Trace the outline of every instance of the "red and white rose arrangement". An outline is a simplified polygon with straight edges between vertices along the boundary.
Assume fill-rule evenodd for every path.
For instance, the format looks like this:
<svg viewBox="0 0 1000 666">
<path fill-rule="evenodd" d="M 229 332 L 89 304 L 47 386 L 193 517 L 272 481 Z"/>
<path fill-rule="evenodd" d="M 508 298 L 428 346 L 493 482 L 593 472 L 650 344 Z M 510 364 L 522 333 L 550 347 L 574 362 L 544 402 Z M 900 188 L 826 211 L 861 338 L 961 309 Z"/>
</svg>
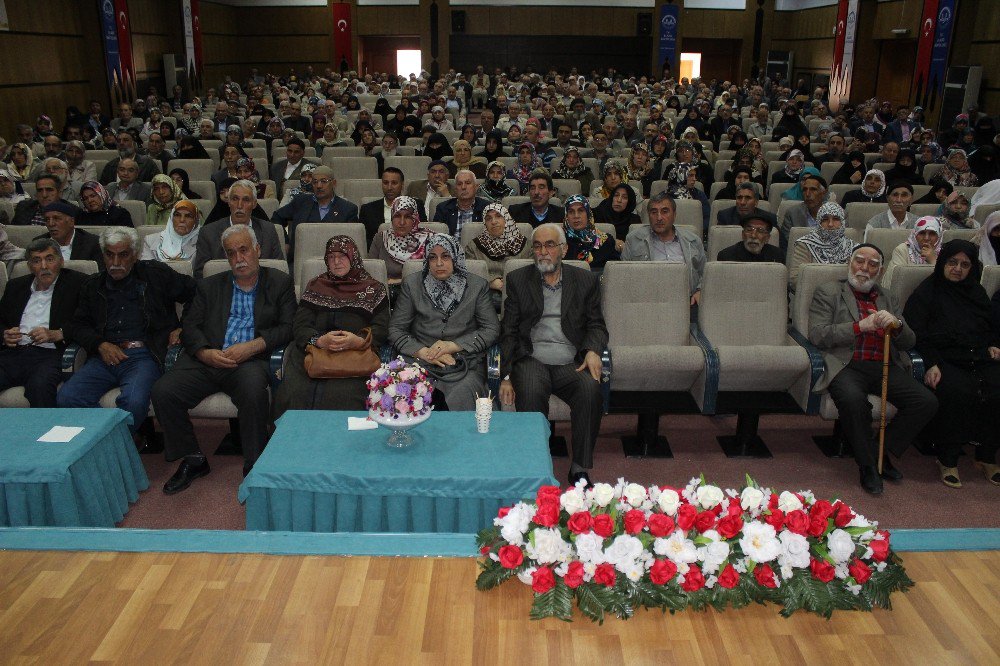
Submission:
<svg viewBox="0 0 1000 666">
<path fill-rule="evenodd" d="M 692 479 L 684 488 L 639 485 L 620 479 L 615 486 L 599 483 L 588 489 L 581 484 L 565 490 L 550 485 L 540 488 L 533 503 L 523 502 L 501 509 L 493 525 L 476 536 L 482 559 L 477 588 L 487 590 L 515 577 L 532 588 L 535 595 L 530 617 L 571 619 L 573 598 L 584 615 L 601 623 L 608 612 L 627 619 L 638 606 L 668 610 L 741 607 L 753 602 L 781 604 L 786 617 L 801 608 L 829 617 L 834 610 L 890 608 L 889 594 L 913 586 L 896 554 L 890 548 L 889 534 L 839 500 L 817 499 L 810 491 L 780 492 L 760 487 L 748 476 L 742 490 L 727 490 L 705 483 L 704 477 Z"/>
</svg>

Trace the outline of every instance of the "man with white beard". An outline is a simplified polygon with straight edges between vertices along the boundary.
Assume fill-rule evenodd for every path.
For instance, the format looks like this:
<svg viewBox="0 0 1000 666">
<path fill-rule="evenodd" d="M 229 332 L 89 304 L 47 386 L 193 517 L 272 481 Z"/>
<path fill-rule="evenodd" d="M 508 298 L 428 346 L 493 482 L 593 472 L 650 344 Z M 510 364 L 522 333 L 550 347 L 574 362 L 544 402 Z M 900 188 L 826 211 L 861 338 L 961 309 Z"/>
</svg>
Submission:
<svg viewBox="0 0 1000 666">
<path fill-rule="evenodd" d="M 890 293 L 879 288 L 878 281 L 885 264 L 883 253 L 873 245 L 865 243 L 856 247 L 852 254 L 845 279 L 823 284 L 815 291 L 810 309 L 809 338 L 823 353 L 826 370 L 814 390 L 818 392 L 829 392 L 838 410 L 843 435 L 852 449 L 860 470 L 861 485 L 869 494 L 878 495 L 883 491 L 882 479 L 900 481 L 903 475 L 893 466 L 889 454 L 899 457 L 937 410 L 937 399 L 929 389 L 913 378 L 904 364 L 906 351 L 915 345 L 915 335 L 901 316 L 902 309 Z M 878 439 L 872 428 L 872 408 L 868 395 L 881 393 L 884 336 L 888 333 L 891 337 L 887 400 L 897 409 L 897 413 L 887 427 L 885 436 L 886 450 L 881 477 L 878 472 Z"/>
</svg>

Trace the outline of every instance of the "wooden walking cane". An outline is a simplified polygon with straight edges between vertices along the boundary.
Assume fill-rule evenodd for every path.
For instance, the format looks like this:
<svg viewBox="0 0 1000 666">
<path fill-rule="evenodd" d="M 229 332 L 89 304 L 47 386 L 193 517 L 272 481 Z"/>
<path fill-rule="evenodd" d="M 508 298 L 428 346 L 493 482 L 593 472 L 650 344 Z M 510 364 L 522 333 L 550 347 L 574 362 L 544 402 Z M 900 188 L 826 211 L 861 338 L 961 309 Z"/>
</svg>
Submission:
<svg viewBox="0 0 1000 666">
<path fill-rule="evenodd" d="M 886 424 L 886 413 L 888 382 L 889 365 L 891 338 L 891 332 L 899 326 L 894 322 L 885 328 L 884 336 L 883 349 L 882 381 L 881 390 L 879 443 L 878 466 L 878 472 L 881 476 L 883 467 L 884 447 Z"/>
</svg>

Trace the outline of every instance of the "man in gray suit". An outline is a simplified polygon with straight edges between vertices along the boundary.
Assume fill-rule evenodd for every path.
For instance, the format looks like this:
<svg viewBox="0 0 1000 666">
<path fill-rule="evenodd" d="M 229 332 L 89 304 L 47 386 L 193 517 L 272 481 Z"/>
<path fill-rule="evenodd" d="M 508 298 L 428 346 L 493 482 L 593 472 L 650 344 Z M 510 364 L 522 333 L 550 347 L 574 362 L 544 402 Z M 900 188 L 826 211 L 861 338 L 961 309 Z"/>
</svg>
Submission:
<svg viewBox="0 0 1000 666">
<path fill-rule="evenodd" d="M 517 411 L 548 413 L 549 397 L 554 394 L 571 406 L 573 458 L 569 475 L 570 485 L 582 480 L 590 486 L 588 470 L 593 467 L 593 452 L 602 419 L 601 364 L 600 354 L 608 343 L 608 332 L 603 318 L 598 276 L 589 271 L 561 263 L 567 249 L 565 234 L 559 225 L 547 223 L 536 228 L 531 236 L 535 264 L 515 270 L 508 275 L 501 336 L 500 400 L 503 405 L 515 404 Z"/>
<path fill-rule="evenodd" d="M 823 353 L 826 371 L 814 390 L 829 393 L 837 407 L 844 437 L 851 446 L 860 469 L 861 486 L 870 494 L 879 495 L 883 490 L 882 478 L 898 481 L 903 475 L 893 466 L 888 454 L 884 458 L 881 478 L 878 472 L 878 443 L 872 432 L 872 410 L 868 395 L 881 393 L 884 335 L 891 335 L 891 356 L 888 377 L 888 400 L 898 411 L 885 431 L 886 449 L 895 456 L 899 456 L 937 411 L 937 399 L 928 389 L 912 377 L 906 367 L 905 352 L 914 346 L 916 339 L 914 333 L 902 318 L 901 308 L 890 293 L 882 291 L 876 283 L 884 267 L 884 255 L 875 245 L 863 244 L 854 249 L 849 265 L 846 279 L 825 283 L 816 290 L 810 307 L 809 338 Z"/>
<path fill-rule="evenodd" d="M 112 183 L 116 175 L 120 175 L 118 168 L 121 161 L 125 159 L 133 159 L 137 166 L 137 180 L 147 183 L 151 181 L 154 176 L 162 172 L 157 161 L 146 156 L 138 154 L 135 139 L 130 132 L 123 130 L 116 134 L 116 146 L 120 156 L 109 161 L 103 168 L 99 179 L 102 184 L 107 185 Z"/>
<path fill-rule="evenodd" d="M 816 216 L 820 207 L 826 200 L 828 185 L 822 177 L 809 174 L 802 177 L 800 182 L 803 199 L 802 203 L 793 207 L 787 211 L 783 217 L 779 231 L 779 242 L 782 252 L 786 253 L 791 227 L 815 227 L 819 224 Z"/>
<path fill-rule="evenodd" d="M 249 225 L 254 231 L 261 248 L 261 257 L 268 259 L 284 259 L 282 244 L 272 223 L 268 221 L 252 217 L 252 212 L 257 204 L 256 189 L 253 183 L 247 180 L 238 180 L 230 187 L 229 196 L 230 218 L 217 220 L 203 227 L 199 234 L 193 266 L 195 278 L 201 278 L 205 263 L 209 260 L 227 258 L 222 243 L 222 236 L 226 229 L 237 224 Z"/>
<path fill-rule="evenodd" d="M 110 198 L 115 201 L 132 200 L 146 202 L 151 198 L 151 184 L 138 181 L 139 173 L 139 167 L 135 159 L 127 158 L 119 161 L 117 168 L 118 180 L 107 187 L 107 191 Z"/>
<path fill-rule="evenodd" d="M 165 453 L 167 461 L 182 460 L 179 468 L 163 487 L 164 494 L 174 494 L 187 488 L 193 480 L 209 473 L 209 465 L 198 445 L 188 412 L 205 398 L 217 392 L 227 393 L 237 408 L 244 459 L 244 476 L 248 473 L 263 450 L 268 437 L 269 415 L 269 353 L 291 341 L 295 302 L 292 280 L 287 273 L 259 266 L 261 250 L 253 230 L 245 225 L 229 226 L 222 235 L 222 242 L 231 270 L 214 275 L 199 282 L 194 298 L 184 318 L 181 338 L 184 348 L 174 367 L 156 382 L 152 391 L 152 403 L 165 434 Z"/>
</svg>

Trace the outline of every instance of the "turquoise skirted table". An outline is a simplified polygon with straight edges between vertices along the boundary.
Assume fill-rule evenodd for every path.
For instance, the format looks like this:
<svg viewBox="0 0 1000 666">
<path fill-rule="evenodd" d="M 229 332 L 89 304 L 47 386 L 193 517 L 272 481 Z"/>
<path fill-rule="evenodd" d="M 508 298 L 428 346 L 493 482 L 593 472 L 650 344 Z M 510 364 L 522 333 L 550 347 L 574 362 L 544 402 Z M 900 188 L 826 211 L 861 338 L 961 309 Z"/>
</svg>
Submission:
<svg viewBox="0 0 1000 666">
<path fill-rule="evenodd" d="M 406 449 L 393 449 L 384 444 L 390 433 L 389 429 L 347 431 L 347 416 L 365 417 L 364 412 L 288 411 L 280 418 L 269 444 L 239 489 L 239 500 L 246 503 L 247 530 L 318 532 L 429 532 L 474 533 L 489 525 L 500 507 L 534 495 L 541 485 L 556 485 L 548 447 L 549 425 L 542 414 L 494 412 L 489 434 L 478 434 L 473 412 L 438 412 L 409 432 L 415 443 Z"/>
<path fill-rule="evenodd" d="M 0 428 L 0 526 L 57 526 L 112 527 L 124 517 L 130 506 L 150 484 L 128 428 L 132 416 L 122 409 L 0 409 L 3 424 Z M 67 442 L 42 442 L 36 441 L 56 425 L 82 427 L 83 431 Z"/>
</svg>

